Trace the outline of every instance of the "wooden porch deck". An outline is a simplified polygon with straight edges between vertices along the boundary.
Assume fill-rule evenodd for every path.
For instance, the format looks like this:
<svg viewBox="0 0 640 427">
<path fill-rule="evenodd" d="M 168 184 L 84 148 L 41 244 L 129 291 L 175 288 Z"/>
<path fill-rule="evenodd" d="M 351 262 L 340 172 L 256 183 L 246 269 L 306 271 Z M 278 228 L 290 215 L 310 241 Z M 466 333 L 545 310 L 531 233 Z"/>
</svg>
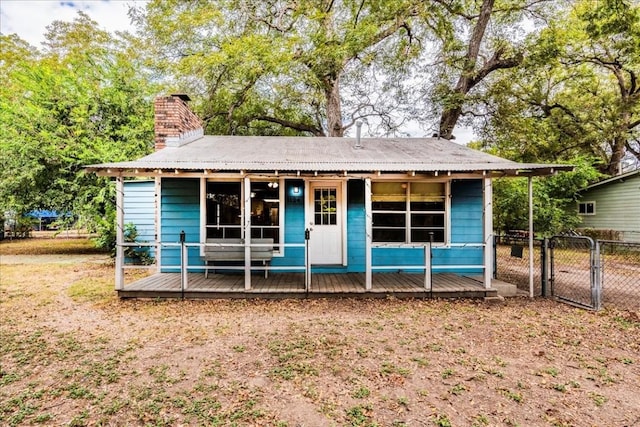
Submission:
<svg viewBox="0 0 640 427">
<path fill-rule="evenodd" d="M 260 274 L 251 275 L 252 289 L 244 290 L 244 274 L 210 274 L 206 280 L 203 273 L 188 273 L 186 290 L 181 291 L 181 273 L 157 273 L 126 285 L 117 294 L 122 298 L 180 298 L 195 299 L 218 298 L 293 298 L 360 297 L 371 298 L 392 296 L 402 298 L 479 298 L 497 296 L 496 289 L 485 289 L 482 282 L 471 277 L 459 276 L 452 274 L 433 274 L 432 279 L 432 291 L 425 291 L 423 282 L 424 278 L 421 274 L 393 273 L 374 273 L 372 277 L 372 290 L 365 290 L 365 273 L 332 274 L 324 273 L 312 274 L 310 292 L 305 292 L 304 273 L 271 273 L 267 279 Z"/>
</svg>

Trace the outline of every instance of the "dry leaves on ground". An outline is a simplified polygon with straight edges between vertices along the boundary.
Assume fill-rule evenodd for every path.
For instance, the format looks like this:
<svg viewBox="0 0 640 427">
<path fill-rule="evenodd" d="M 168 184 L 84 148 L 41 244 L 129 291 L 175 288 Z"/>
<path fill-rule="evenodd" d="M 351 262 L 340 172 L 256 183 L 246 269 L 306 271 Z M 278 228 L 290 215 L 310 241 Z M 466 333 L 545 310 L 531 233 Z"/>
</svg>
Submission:
<svg viewBox="0 0 640 427">
<path fill-rule="evenodd" d="M 118 300 L 112 288 L 113 267 L 109 259 L 90 257 L 69 266 L 50 259 L 41 264 L 20 263 L 4 264 L 0 256 L 0 425 L 115 425 L 426 426 L 632 426 L 640 424 L 640 324 L 637 314 L 618 312 L 593 313 L 548 300 L 510 299 L 503 305 L 488 305 L 480 301 L 414 300 L 232 300 L 198 301 Z"/>
</svg>

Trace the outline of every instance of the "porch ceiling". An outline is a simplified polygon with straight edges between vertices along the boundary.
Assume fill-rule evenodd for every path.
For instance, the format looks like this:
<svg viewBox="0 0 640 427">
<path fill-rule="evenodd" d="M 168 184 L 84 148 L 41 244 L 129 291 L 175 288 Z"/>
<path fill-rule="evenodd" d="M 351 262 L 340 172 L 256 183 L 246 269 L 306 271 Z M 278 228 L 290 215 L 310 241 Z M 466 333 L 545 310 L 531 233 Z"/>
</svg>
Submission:
<svg viewBox="0 0 640 427">
<path fill-rule="evenodd" d="M 477 172 L 517 176 L 548 175 L 561 170 L 571 170 L 572 165 L 528 164 L 515 162 L 485 153 L 440 138 L 362 138 L 360 146 L 356 146 L 357 140 L 352 138 L 275 137 L 205 136 L 197 140 L 179 147 L 168 147 L 135 161 L 90 165 L 86 169 L 105 175 L 137 176 L 140 172 L 153 173 L 175 171 L 201 173 L 210 172 L 252 172 L 335 173 L 397 173 L 401 172 L 430 173 L 450 172 L 471 173 Z"/>
</svg>

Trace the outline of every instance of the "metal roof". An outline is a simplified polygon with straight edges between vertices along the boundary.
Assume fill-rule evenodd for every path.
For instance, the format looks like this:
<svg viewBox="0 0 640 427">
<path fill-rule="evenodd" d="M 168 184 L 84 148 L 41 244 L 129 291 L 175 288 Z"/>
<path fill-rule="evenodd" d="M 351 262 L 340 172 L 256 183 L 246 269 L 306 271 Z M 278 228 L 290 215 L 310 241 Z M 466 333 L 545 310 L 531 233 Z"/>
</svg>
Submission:
<svg viewBox="0 0 640 427">
<path fill-rule="evenodd" d="M 579 191 L 585 191 L 597 187 L 611 183 L 624 181 L 626 179 L 632 177 L 636 175 L 640 175 L 640 168 L 632 171 L 622 174 L 611 177 L 605 179 L 590 185 Z"/>
<path fill-rule="evenodd" d="M 124 173 L 135 170 L 229 171 L 330 172 L 445 172 L 452 171 L 463 172 L 486 171 L 513 174 L 520 171 L 522 175 L 546 175 L 555 170 L 573 169 L 568 165 L 528 164 L 518 163 L 472 149 L 444 139 L 434 138 L 362 138 L 360 147 L 356 147 L 356 138 L 248 136 L 204 136 L 199 139 L 179 147 L 168 147 L 134 161 L 89 165 L 88 170 L 105 173 L 106 171 Z"/>
</svg>

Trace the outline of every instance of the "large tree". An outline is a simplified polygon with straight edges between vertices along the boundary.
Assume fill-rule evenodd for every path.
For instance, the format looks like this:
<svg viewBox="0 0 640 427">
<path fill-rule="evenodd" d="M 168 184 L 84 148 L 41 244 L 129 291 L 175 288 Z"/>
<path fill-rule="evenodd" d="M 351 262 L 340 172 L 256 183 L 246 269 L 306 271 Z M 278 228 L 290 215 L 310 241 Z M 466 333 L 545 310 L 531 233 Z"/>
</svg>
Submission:
<svg viewBox="0 0 640 427">
<path fill-rule="evenodd" d="M 176 86 L 193 92 L 205 101 L 201 107 L 210 132 L 233 133 L 300 133 L 316 135 L 341 136 L 356 120 L 374 116 L 381 118 L 386 132 L 393 131 L 398 122 L 393 114 L 403 95 L 397 90 L 391 98 L 388 91 L 391 86 L 399 88 L 401 64 L 414 56 L 417 45 L 413 21 L 419 16 L 426 19 L 423 3 L 405 0 L 272 0 L 261 2 L 246 0 L 215 0 L 192 2 L 157 0 L 134 12 L 156 66 L 174 77 Z"/>
<path fill-rule="evenodd" d="M 98 218 L 111 208 L 113 192 L 108 180 L 84 172 L 83 167 L 93 163 L 127 160 L 149 152 L 153 138 L 152 99 L 146 77 L 134 60 L 136 55 L 130 44 L 103 31 L 86 15 L 80 14 L 72 23 L 56 22 L 47 28 L 45 49 L 40 52 L 15 36 L 1 36 L 0 67 L 3 82 L 0 91 L 0 211 L 11 210 L 20 215 L 33 209 L 43 208 L 72 213 L 79 216 Z"/>
<path fill-rule="evenodd" d="M 551 14 L 556 2 L 551 0 L 436 0 L 433 3 L 444 11 L 444 19 L 439 22 L 439 27 L 431 29 L 435 39 L 436 54 L 433 59 L 433 66 L 427 72 L 431 76 L 429 84 L 424 85 L 429 88 L 429 100 L 423 111 L 433 111 L 432 119 L 437 120 L 436 133 L 443 138 L 452 139 L 455 126 L 465 116 L 472 119 L 485 114 L 481 107 L 485 95 L 486 81 L 491 79 L 499 70 L 510 69 L 520 65 L 526 53 L 525 47 L 522 41 L 527 31 L 534 31 L 534 24 L 542 22 L 547 14 Z"/>
<path fill-rule="evenodd" d="M 638 164 L 640 160 L 640 85 L 638 81 L 640 68 L 640 6 L 624 0 L 603 0 L 595 4 L 590 1 L 582 1 L 561 15 L 538 36 L 529 40 L 529 53 L 522 67 L 507 73 L 493 87 L 490 105 L 491 119 L 483 134 L 486 144 L 496 147 L 499 154 L 519 160 L 532 161 L 558 161 L 570 159 L 576 156 L 589 156 L 598 164 L 601 171 L 610 175 L 618 173 L 627 162 Z"/>
</svg>

